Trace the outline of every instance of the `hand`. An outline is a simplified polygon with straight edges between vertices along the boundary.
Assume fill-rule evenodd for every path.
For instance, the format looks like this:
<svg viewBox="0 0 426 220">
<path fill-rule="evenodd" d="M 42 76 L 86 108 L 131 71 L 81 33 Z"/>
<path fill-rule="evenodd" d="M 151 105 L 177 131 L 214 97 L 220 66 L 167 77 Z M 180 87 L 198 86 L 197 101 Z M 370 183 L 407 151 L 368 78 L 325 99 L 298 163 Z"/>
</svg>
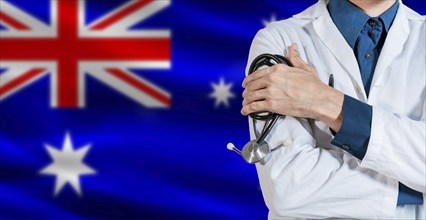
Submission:
<svg viewBox="0 0 426 220">
<path fill-rule="evenodd" d="M 290 67 L 282 64 L 278 64 L 264 69 L 259 70 L 246 77 L 243 83 L 244 90 L 243 95 L 244 100 L 241 112 L 244 116 L 256 112 L 273 112 L 282 115 L 286 115 L 303 118 L 309 118 L 322 121 L 335 131 L 337 132 L 340 128 L 342 120 L 342 111 L 344 94 L 332 88 L 320 81 L 314 68 L 303 61 L 300 57 L 296 44 L 292 44 L 289 51 L 289 59 L 295 67 Z"/>
</svg>

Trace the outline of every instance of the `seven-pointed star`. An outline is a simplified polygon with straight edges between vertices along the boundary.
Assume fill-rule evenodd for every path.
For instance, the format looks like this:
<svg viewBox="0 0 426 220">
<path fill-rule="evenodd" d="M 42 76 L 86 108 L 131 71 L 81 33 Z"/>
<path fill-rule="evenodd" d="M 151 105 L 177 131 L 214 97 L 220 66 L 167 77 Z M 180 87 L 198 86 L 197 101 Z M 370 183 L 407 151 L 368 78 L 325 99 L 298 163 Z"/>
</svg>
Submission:
<svg viewBox="0 0 426 220">
<path fill-rule="evenodd" d="M 270 20 L 263 19 L 262 22 L 265 27 L 269 24 L 274 22 L 277 21 L 276 15 L 275 14 L 271 14 Z"/>
<path fill-rule="evenodd" d="M 214 90 L 210 95 L 209 97 L 211 98 L 215 98 L 216 100 L 215 106 L 217 107 L 222 103 L 226 106 L 224 107 L 229 107 L 229 98 L 232 98 L 236 96 L 230 91 L 233 85 L 232 83 L 226 84 L 225 83 L 223 78 L 221 78 L 219 84 L 212 83 L 211 86 L 212 86 Z"/>
<path fill-rule="evenodd" d="M 70 135 L 66 134 L 63 146 L 61 151 L 49 145 L 45 145 L 46 149 L 53 160 L 53 163 L 48 166 L 40 171 L 41 174 L 56 175 L 56 181 L 54 194 L 57 195 L 65 185 L 68 182 L 74 189 L 78 195 L 81 195 L 80 180 L 78 176 L 88 174 L 93 174 L 97 172 L 91 168 L 83 163 L 83 159 L 87 153 L 90 148 L 90 145 L 87 145 L 79 149 L 74 151 L 72 144 Z"/>
</svg>

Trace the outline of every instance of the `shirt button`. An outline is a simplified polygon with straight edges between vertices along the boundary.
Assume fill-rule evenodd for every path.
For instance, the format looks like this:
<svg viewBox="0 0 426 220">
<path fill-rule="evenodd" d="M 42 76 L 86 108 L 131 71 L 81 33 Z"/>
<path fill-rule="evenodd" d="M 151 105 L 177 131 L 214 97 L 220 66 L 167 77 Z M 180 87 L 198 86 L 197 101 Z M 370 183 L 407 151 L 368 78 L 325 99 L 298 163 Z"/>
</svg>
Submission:
<svg viewBox="0 0 426 220">
<path fill-rule="evenodd" d="M 372 57 L 371 53 L 367 53 L 365 56 L 365 58 L 370 59 Z"/>
<path fill-rule="evenodd" d="M 342 148 L 345 150 L 350 150 L 351 149 L 350 145 L 344 144 L 343 143 Z"/>
<path fill-rule="evenodd" d="M 374 27 L 376 23 L 374 20 L 370 20 L 369 23 L 371 27 Z"/>
</svg>

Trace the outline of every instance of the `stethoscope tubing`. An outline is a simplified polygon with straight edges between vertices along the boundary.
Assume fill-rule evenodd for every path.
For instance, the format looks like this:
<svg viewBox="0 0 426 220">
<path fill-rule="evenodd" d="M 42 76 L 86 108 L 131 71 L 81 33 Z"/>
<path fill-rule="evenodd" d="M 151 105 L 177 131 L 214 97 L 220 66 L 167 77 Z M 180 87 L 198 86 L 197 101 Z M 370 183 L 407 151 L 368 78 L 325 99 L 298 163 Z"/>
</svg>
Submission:
<svg viewBox="0 0 426 220">
<path fill-rule="evenodd" d="M 284 64 L 293 67 L 293 65 L 287 58 L 283 57 L 285 56 L 268 54 L 262 54 L 255 58 L 251 64 L 249 70 L 248 75 L 253 73 L 262 67 L 266 66 L 270 67 L 276 64 Z M 265 121 L 266 124 L 265 127 L 260 135 L 257 139 L 256 143 L 260 144 L 260 143 L 264 141 L 280 117 L 285 117 L 285 116 L 270 112 L 260 112 L 256 113 L 252 113 L 248 116 L 253 119 L 253 123 L 257 123 L 254 120 Z M 272 60 L 276 63 L 272 63 L 271 61 Z"/>
</svg>

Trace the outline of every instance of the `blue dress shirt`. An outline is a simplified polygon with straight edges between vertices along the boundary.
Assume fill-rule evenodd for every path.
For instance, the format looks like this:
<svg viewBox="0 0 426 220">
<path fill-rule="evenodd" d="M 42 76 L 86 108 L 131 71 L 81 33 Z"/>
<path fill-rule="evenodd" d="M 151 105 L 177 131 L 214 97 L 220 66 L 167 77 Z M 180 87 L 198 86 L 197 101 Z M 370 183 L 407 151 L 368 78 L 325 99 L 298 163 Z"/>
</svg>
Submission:
<svg viewBox="0 0 426 220">
<path fill-rule="evenodd" d="M 377 62 L 388 32 L 396 15 L 399 5 L 398 1 L 384 13 L 378 17 L 371 17 L 366 14 L 360 9 L 347 0 L 330 0 L 328 6 L 329 12 L 334 22 L 341 33 L 354 52 L 360 69 L 362 81 L 367 95 L 368 95 Z M 372 106 L 355 99 L 345 94 L 343 106 L 343 120 L 341 128 L 332 141 L 332 144 L 341 148 L 361 160 L 366 154 L 371 132 L 372 112 Z M 413 190 L 400 183 L 399 186 L 398 205 L 413 204 L 423 204 L 423 198 L 421 193 Z"/>
</svg>

